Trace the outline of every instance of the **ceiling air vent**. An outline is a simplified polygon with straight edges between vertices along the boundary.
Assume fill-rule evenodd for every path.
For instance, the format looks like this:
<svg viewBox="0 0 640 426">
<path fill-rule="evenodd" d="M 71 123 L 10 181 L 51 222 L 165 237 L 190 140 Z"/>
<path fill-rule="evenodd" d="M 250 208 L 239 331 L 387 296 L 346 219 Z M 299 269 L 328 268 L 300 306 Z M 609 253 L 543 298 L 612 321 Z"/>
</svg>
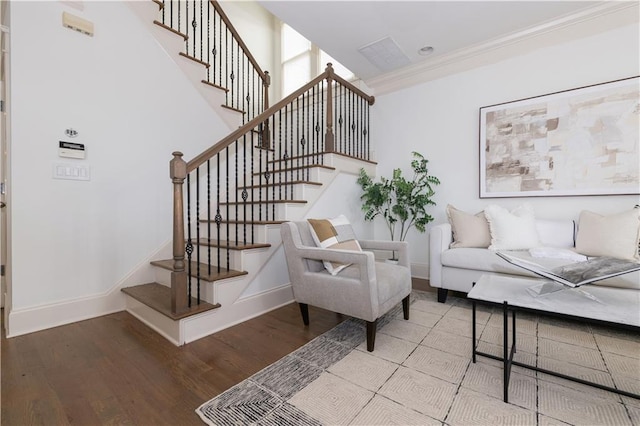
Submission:
<svg viewBox="0 0 640 426">
<path fill-rule="evenodd" d="M 386 72 L 403 67 L 410 64 L 410 60 L 391 37 L 387 36 L 387 37 L 371 43 L 360 48 L 358 50 L 363 56 L 383 72 Z"/>
</svg>

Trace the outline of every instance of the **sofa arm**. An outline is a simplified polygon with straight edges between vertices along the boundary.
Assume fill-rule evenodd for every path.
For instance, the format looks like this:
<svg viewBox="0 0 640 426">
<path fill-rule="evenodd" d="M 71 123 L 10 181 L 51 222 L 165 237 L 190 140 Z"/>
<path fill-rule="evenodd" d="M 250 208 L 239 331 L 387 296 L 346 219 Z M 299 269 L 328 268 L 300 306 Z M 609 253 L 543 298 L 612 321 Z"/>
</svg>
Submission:
<svg viewBox="0 0 640 426">
<path fill-rule="evenodd" d="M 453 238 L 451 226 L 448 222 L 432 227 L 429 234 L 429 265 L 430 271 L 429 280 L 430 286 L 441 288 L 442 286 L 442 268 L 441 255 L 444 251 L 449 249 L 450 244 L 453 242 Z"/>
</svg>

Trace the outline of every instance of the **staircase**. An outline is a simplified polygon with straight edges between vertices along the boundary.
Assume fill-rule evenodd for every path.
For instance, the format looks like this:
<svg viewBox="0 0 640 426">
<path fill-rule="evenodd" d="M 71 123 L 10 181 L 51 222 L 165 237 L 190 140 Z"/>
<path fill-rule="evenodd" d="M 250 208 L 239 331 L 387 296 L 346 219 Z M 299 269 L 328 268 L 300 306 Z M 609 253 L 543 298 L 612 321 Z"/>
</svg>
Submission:
<svg viewBox="0 0 640 426">
<path fill-rule="evenodd" d="M 229 110 L 241 116 L 242 125 L 209 149 L 187 162 L 181 152 L 174 152 L 170 165 L 170 176 L 173 184 L 174 222 L 172 244 L 161 251 L 158 259 L 151 262 L 155 269 L 156 281 L 122 289 L 127 297 L 127 310 L 178 346 L 182 345 L 291 302 L 293 298 L 280 237 L 279 225 L 286 220 L 302 220 L 340 173 L 356 174 L 364 167 L 368 173 L 375 173 L 375 164 L 369 158 L 369 107 L 375 100 L 335 74 L 330 64 L 322 74 L 273 106 L 268 106 L 268 73 L 248 66 L 255 62 L 217 2 L 149 1 L 136 6 L 140 16 L 159 14 L 163 18 L 148 16 L 154 30 L 182 40 L 182 50 L 175 52 L 176 64 L 184 60 L 198 64 L 205 80 L 196 75 L 191 76 L 196 85 L 201 84 L 204 96 L 213 88 L 225 93 L 224 104 L 215 106 L 220 110 Z M 231 44 L 226 37 L 222 47 L 210 38 L 229 33 L 235 41 Z M 230 64 L 220 58 L 224 47 L 231 46 Z M 260 76 L 260 90 L 255 90 L 256 76 Z M 166 44 L 165 49 L 175 48 L 176 44 Z M 208 56 L 202 52 L 214 52 Z"/>
</svg>

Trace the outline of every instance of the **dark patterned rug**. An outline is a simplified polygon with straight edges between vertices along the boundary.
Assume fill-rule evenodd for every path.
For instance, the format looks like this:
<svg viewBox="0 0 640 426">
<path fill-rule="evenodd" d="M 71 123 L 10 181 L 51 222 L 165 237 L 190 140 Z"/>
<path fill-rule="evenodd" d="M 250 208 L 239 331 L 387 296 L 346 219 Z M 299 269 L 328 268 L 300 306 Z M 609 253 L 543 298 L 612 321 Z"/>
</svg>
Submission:
<svg viewBox="0 0 640 426">
<path fill-rule="evenodd" d="M 329 424 L 510 425 L 514 424 L 549 425 L 575 424 L 588 425 L 640 425 L 640 400 L 630 398 L 521 368 L 513 368 L 510 386 L 510 403 L 502 402 L 502 367 L 498 361 L 480 357 L 475 365 L 470 362 L 471 340 L 470 302 L 451 296 L 446 304 L 438 304 L 433 293 L 413 292 L 411 304 L 411 319 L 404 322 L 400 305 L 379 320 L 375 352 L 366 352 L 364 321 L 350 319 L 199 407 L 196 411 L 203 421 L 212 425 L 316 425 Z M 640 394 L 640 336 L 585 324 L 542 317 L 519 315 L 517 359 L 553 370 Z M 500 355 L 502 313 L 487 308 L 478 313 L 479 350 Z"/>
</svg>

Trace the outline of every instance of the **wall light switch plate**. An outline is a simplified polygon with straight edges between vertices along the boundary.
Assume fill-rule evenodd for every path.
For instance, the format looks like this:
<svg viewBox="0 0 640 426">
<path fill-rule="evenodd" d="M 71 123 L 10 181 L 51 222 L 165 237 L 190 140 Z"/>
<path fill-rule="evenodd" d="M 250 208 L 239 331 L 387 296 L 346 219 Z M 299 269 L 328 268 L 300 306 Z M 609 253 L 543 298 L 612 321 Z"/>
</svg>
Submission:
<svg viewBox="0 0 640 426">
<path fill-rule="evenodd" d="M 67 164 L 57 163 L 53 165 L 53 179 L 77 180 L 86 181 L 92 180 L 90 178 L 90 166 L 86 165 Z"/>
</svg>

